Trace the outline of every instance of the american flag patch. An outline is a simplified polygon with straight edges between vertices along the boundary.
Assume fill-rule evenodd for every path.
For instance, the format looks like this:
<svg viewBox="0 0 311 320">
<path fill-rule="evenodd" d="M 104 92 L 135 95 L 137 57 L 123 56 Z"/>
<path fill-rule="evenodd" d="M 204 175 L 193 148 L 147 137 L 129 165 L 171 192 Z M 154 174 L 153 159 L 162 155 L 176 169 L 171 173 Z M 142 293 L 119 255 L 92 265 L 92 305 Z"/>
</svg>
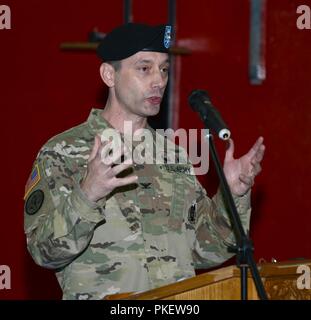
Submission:
<svg viewBox="0 0 311 320">
<path fill-rule="evenodd" d="M 28 195 L 35 186 L 37 185 L 41 178 L 39 169 L 38 164 L 36 164 L 33 169 L 28 179 L 26 184 L 25 191 L 24 199 L 26 199 Z"/>
</svg>

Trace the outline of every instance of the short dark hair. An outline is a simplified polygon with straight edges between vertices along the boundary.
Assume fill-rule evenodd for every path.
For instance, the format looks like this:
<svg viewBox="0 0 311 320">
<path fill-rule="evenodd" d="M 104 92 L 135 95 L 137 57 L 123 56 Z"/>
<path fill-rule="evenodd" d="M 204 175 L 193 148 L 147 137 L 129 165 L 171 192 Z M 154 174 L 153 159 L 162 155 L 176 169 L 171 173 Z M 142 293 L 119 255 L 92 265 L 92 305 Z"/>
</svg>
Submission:
<svg viewBox="0 0 311 320">
<path fill-rule="evenodd" d="M 119 71 L 121 67 L 121 61 L 119 60 L 115 60 L 117 61 L 107 61 L 106 63 L 110 64 L 114 69 L 115 71 Z"/>
</svg>

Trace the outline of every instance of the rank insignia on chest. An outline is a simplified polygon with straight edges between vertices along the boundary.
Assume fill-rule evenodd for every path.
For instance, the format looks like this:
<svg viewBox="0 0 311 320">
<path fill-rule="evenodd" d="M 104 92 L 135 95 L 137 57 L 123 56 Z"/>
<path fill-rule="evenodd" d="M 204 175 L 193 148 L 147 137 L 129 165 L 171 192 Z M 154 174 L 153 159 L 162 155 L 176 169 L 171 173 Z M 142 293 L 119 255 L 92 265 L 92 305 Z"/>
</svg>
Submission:
<svg viewBox="0 0 311 320">
<path fill-rule="evenodd" d="M 194 224 L 196 220 L 196 205 L 194 202 L 190 207 L 188 213 L 188 220 L 190 224 Z"/>
<path fill-rule="evenodd" d="M 151 183 L 140 183 L 141 187 L 144 189 L 151 189 Z"/>
</svg>

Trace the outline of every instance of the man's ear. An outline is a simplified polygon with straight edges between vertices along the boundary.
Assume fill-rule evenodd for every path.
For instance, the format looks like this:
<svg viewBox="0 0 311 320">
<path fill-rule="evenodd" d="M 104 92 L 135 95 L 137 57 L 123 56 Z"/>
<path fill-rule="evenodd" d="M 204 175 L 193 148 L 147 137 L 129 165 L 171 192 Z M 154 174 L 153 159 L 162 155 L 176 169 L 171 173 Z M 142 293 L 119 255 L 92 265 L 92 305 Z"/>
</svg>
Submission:
<svg viewBox="0 0 311 320">
<path fill-rule="evenodd" d="M 104 83 L 109 87 L 113 87 L 115 83 L 115 71 L 113 66 L 107 63 L 102 63 L 100 67 L 100 75 Z"/>
</svg>

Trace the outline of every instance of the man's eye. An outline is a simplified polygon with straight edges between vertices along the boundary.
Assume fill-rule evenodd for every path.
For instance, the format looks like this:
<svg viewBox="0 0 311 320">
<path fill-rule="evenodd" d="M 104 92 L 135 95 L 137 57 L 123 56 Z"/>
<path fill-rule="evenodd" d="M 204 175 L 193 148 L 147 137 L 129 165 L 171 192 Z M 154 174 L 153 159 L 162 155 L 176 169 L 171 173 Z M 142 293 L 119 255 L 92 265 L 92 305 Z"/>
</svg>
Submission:
<svg viewBox="0 0 311 320">
<path fill-rule="evenodd" d="M 169 71 L 169 69 L 167 68 L 162 68 L 162 72 L 164 73 L 168 73 Z"/>
<path fill-rule="evenodd" d="M 143 72 L 146 72 L 150 69 L 147 67 L 140 67 L 139 70 Z"/>
</svg>

